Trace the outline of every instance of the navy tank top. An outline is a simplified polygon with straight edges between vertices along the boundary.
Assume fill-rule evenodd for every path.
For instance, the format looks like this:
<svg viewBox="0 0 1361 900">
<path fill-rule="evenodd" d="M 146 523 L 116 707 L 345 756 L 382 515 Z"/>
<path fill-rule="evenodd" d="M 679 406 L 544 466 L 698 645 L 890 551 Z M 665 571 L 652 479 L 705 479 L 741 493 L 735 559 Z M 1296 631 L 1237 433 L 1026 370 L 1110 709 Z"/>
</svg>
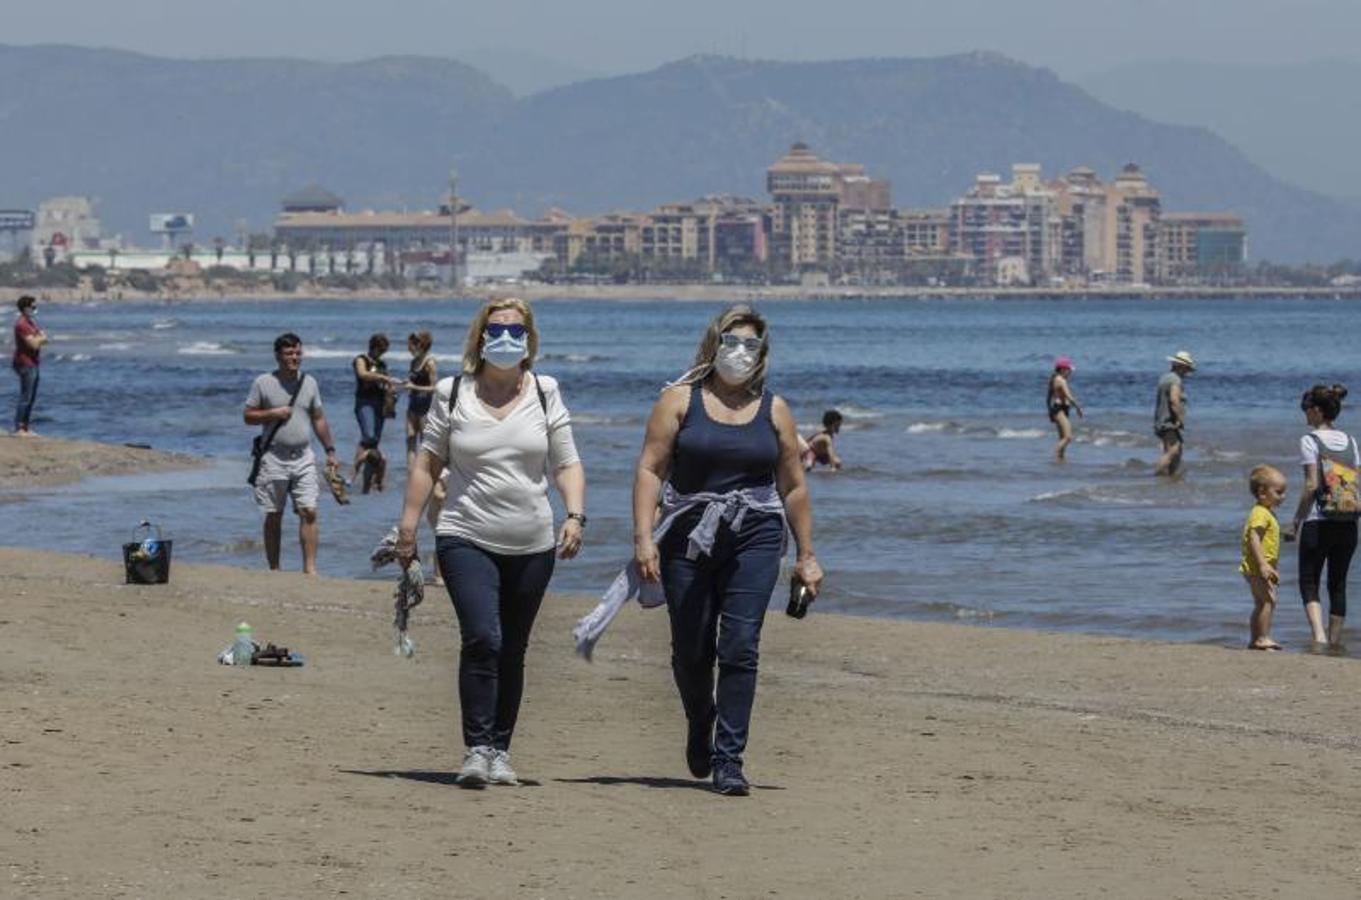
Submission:
<svg viewBox="0 0 1361 900">
<path fill-rule="evenodd" d="M 763 392 L 756 417 L 744 425 L 732 425 L 714 422 L 704 408 L 700 384 L 692 385 L 688 408 L 676 436 L 669 482 L 681 494 L 703 492 L 724 493 L 739 489 L 772 485 L 775 481 L 775 471 L 779 455 L 779 442 L 771 415 L 772 393 Z"/>
</svg>

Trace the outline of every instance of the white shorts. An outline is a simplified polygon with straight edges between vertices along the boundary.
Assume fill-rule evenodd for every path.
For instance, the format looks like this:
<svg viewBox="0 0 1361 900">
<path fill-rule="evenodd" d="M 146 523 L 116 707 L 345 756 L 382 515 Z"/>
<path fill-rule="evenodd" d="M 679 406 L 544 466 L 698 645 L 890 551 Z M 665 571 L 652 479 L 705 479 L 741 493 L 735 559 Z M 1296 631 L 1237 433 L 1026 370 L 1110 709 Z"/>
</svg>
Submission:
<svg viewBox="0 0 1361 900">
<path fill-rule="evenodd" d="M 256 504 L 267 514 L 282 512 L 287 497 L 291 495 L 295 514 L 301 509 L 317 509 L 319 496 L 319 484 L 314 455 L 310 446 L 296 450 L 276 450 L 272 448 L 264 455 L 253 491 Z"/>
</svg>

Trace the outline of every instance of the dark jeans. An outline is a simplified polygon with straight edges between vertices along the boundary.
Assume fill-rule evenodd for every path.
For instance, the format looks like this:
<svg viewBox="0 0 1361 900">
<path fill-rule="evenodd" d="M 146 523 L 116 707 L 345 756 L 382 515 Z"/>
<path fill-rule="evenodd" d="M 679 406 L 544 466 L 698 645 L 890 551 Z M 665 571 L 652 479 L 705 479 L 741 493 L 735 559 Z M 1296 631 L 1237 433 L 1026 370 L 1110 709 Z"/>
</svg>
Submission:
<svg viewBox="0 0 1361 900">
<path fill-rule="evenodd" d="M 493 554 L 461 538 L 442 536 L 437 539 L 437 561 L 458 618 L 461 635 L 459 686 L 464 744 L 468 747 L 488 746 L 507 751 L 515 727 L 524 687 L 524 656 L 532 627 L 554 567 L 554 550 L 528 555 Z"/>
<path fill-rule="evenodd" d="M 376 400 L 356 400 L 355 413 L 361 433 L 360 446 L 371 449 L 376 448 L 380 445 L 385 420 L 383 413 L 383 399 Z"/>
<path fill-rule="evenodd" d="M 671 622 L 673 675 L 688 719 L 703 721 L 717 714 L 714 747 L 714 759 L 740 762 L 746 745 L 756 684 L 761 629 L 779 573 L 784 524 L 779 515 L 747 513 L 741 532 L 736 534 L 725 524 L 719 529 L 712 556 L 688 560 L 685 553 L 692 522 L 678 522 L 666 535 L 660 548 L 662 578 Z M 716 700 L 714 670 L 716 660 L 718 668 Z"/>
<path fill-rule="evenodd" d="M 14 370 L 19 379 L 19 389 L 14 422 L 14 431 L 28 428 L 33 407 L 35 403 L 39 380 L 39 368 L 35 366 L 13 366 Z"/>
<path fill-rule="evenodd" d="M 1301 598 L 1305 604 L 1319 602 L 1319 584 L 1326 564 L 1330 615 L 1342 617 L 1346 616 L 1346 579 L 1351 560 L 1358 543 L 1358 527 L 1355 521 L 1317 520 L 1303 523 L 1298 538 L 1298 576 Z"/>
</svg>

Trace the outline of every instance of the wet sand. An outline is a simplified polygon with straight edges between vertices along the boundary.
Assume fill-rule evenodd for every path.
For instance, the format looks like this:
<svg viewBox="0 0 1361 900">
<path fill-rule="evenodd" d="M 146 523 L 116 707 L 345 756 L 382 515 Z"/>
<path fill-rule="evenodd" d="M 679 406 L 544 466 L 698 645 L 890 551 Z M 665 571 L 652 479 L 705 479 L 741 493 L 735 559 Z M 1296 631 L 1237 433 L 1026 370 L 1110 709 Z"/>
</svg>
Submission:
<svg viewBox="0 0 1361 900">
<path fill-rule="evenodd" d="M 0 552 L 0 895 L 18 897 L 940 897 L 1354 897 L 1361 870 L 1354 815 L 1361 804 L 1361 666 L 1347 659 L 821 615 L 797 622 L 773 612 L 767 622 L 748 771 L 757 788 L 749 799 L 721 799 L 685 773 L 682 716 L 670 681 L 665 613 L 627 608 L 602 642 L 591 666 L 574 657 L 568 630 L 590 598 L 549 597 L 529 649 L 527 695 L 512 752 L 524 786 L 467 791 L 452 783 L 458 760 L 455 627 L 447 600 L 435 591 L 415 615 L 416 658 L 391 655 L 390 584 L 175 564 L 170 586 L 128 587 L 117 562 L 6 549 Z M 213 663 L 239 619 L 253 623 L 257 638 L 288 645 L 308 658 L 301 670 L 235 669 Z"/>
<path fill-rule="evenodd" d="M 6 433 L 0 435 L 0 491 L 69 483 L 87 477 L 126 474 L 154 469 L 167 470 L 205 465 L 205 461 L 189 455 L 159 451 L 153 449 L 56 438 L 44 436 L 23 438 Z"/>
</svg>

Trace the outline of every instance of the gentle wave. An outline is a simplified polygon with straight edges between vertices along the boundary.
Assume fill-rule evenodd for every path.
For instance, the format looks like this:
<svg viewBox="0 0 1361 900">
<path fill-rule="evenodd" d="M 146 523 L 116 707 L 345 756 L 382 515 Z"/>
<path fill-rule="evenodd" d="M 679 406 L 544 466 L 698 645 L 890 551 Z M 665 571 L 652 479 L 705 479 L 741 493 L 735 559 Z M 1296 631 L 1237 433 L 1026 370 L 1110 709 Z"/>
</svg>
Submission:
<svg viewBox="0 0 1361 900">
<path fill-rule="evenodd" d="M 995 430 L 995 436 L 1000 439 L 1038 439 L 1046 436 L 1047 432 L 1040 429 L 1020 429 L 1000 428 Z"/>
<path fill-rule="evenodd" d="M 134 349 L 135 344 L 128 342 L 111 342 L 97 345 L 97 349 L 101 350 L 116 351 L 128 351 Z"/>
<path fill-rule="evenodd" d="M 543 361 L 558 361 L 578 364 L 607 361 L 611 357 L 590 353 L 547 353 L 538 357 Z"/>
<path fill-rule="evenodd" d="M 54 357 L 55 361 L 68 362 L 81 362 L 90 361 L 93 357 L 87 353 L 74 353 L 72 354 L 59 354 Z"/>
<path fill-rule="evenodd" d="M 644 424 L 646 420 L 642 417 L 636 416 L 619 416 L 601 415 L 586 413 L 572 413 L 572 424 L 615 426 Z"/>
<path fill-rule="evenodd" d="M 167 330 L 179 327 L 180 321 L 171 317 L 170 319 L 158 319 L 153 321 L 151 326 L 153 330 Z"/>
<path fill-rule="evenodd" d="M 179 347 L 176 352 L 181 355 L 208 356 L 233 355 L 244 352 L 242 348 L 227 343 L 210 341 L 196 341 L 191 344 Z"/>
<path fill-rule="evenodd" d="M 861 407 L 854 405 L 845 405 L 836 407 L 837 411 L 841 413 L 846 420 L 869 420 L 882 418 L 884 414 L 882 412 L 869 408 Z"/>
<path fill-rule="evenodd" d="M 1086 505 L 1139 507 L 1144 506 L 1153 506 L 1158 503 L 1154 498 L 1146 496 L 1131 496 L 1129 490 L 1113 486 L 1087 486 L 1083 487 L 1044 492 L 1031 497 L 1029 503 L 1050 503 L 1062 505 Z"/>
<path fill-rule="evenodd" d="M 952 423 L 942 422 L 916 422 L 909 425 L 906 430 L 910 434 L 939 433 L 943 432 L 952 427 Z"/>
</svg>

